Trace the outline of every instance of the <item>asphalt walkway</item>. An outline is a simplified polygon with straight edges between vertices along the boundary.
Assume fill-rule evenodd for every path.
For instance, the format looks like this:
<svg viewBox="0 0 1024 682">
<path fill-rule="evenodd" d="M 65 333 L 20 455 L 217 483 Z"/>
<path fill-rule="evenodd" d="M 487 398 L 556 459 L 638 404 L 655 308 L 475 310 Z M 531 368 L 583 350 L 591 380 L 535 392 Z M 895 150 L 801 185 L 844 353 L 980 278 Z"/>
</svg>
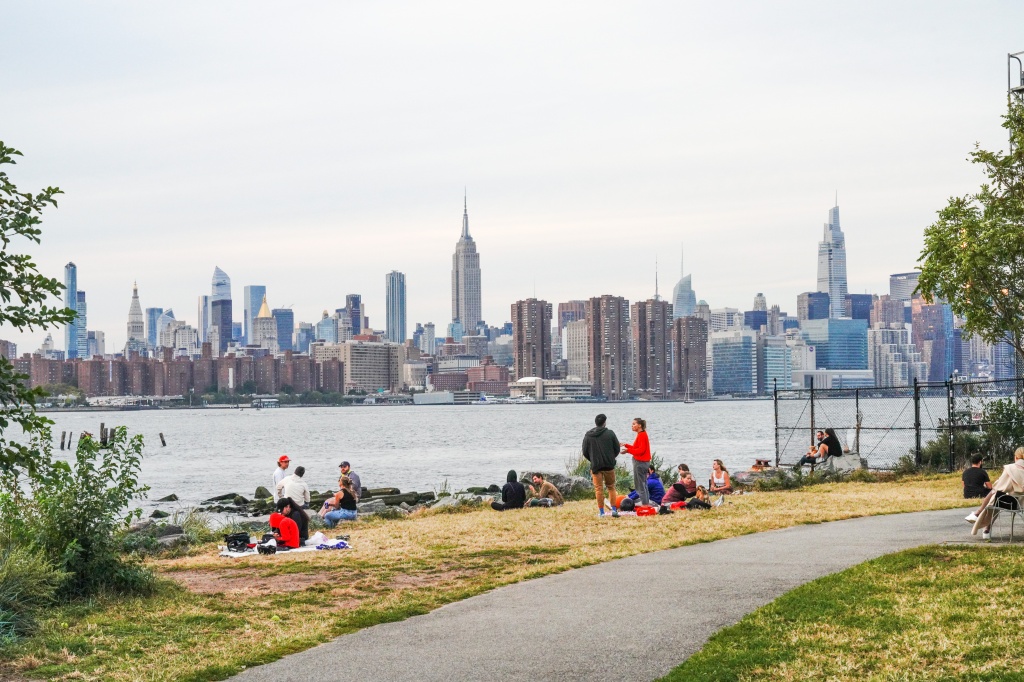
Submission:
<svg viewBox="0 0 1024 682">
<path fill-rule="evenodd" d="M 968 509 L 870 517 L 813 525 L 806 525 L 630 557 L 500 588 L 404 621 L 371 627 L 233 677 L 243 682 L 331 679 L 444 681 L 521 679 L 600 681 L 657 680 L 701 648 L 712 634 L 797 586 L 879 556 L 917 546 L 948 541 L 976 542 L 963 518 Z M 996 540 L 1006 530 L 998 524 Z"/>
</svg>

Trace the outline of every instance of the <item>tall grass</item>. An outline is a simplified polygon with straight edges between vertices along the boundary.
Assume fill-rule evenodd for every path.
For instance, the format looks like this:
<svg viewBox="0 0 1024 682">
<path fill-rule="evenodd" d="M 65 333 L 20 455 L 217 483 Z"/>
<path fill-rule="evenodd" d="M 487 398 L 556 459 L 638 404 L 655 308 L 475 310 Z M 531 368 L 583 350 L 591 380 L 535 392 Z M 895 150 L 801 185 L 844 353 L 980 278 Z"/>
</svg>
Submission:
<svg viewBox="0 0 1024 682">
<path fill-rule="evenodd" d="M 54 567 L 41 551 L 24 546 L 8 546 L 0 551 L 0 645 L 12 643 L 20 636 L 30 631 L 40 610 L 55 602 L 57 592 L 67 579 L 68 574 Z"/>
</svg>

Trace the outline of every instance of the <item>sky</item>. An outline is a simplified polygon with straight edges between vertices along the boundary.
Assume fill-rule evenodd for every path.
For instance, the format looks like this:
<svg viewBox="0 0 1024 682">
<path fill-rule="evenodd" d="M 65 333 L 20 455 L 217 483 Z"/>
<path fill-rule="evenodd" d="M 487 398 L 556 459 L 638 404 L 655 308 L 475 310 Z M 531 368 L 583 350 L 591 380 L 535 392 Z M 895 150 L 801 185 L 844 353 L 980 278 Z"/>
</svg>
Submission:
<svg viewBox="0 0 1024 682">
<path fill-rule="evenodd" d="M 87 292 L 89 329 L 105 331 L 108 353 L 123 348 L 133 281 L 144 307 L 174 308 L 177 318 L 195 324 L 198 295 L 208 294 L 215 265 L 230 274 L 238 313 L 244 285 L 265 284 L 271 307 L 293 307 L 297 321 L 313 321 L 360 292 L 374 328 L 384 328 L 385 273 L 406 273 L 409 334 L 416 322 L 449 323 L 452 257 L 461 227 L 464 191 L 482 268 L 484 319 L 503 324 L 514 301 L 534 296 L 553 303 L 610 293 L 641 301 L 654 295 L 656 261 L 661 295 L 668 296 L 680 273 L 681 248 L 697 297 L 716 307 L 751 308 L 756 292 L 795 316 L 797 294 L 815 289 L 817 243 L 837 193 L 846 240 L 849 292 L 887 293 L 889 274 L 914 269 L 924 230 L 950 197 L 976 191 L 983 177 L 966 159 L 974 147 L 1005 149 L 1006 53 L 1024 50 L 1024 5 L 1014 2 L 819 2 L 447 3 L 259 2 L 93 3 L 0 1 L 0 15 L 8 29 L 0 43 L 0 140 L 25 154 L 7 173 L 23 191 L 60 186 L 60 206 L 44 213 L 42 244 L 12 244 L 32 254 L 44 275 L 61 278 L 66 261 L 77 263 L 79 288 Z M 36 350 L 46 333 L 0 329 L 23 352 Z"/>
</svg>

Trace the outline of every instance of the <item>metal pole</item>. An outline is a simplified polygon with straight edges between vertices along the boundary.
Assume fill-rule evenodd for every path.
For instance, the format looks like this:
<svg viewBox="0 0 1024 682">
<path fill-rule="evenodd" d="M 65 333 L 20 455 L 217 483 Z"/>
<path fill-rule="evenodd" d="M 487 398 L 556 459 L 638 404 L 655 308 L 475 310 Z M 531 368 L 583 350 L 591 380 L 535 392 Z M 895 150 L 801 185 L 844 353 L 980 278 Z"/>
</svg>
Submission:
<svg viewBox="0 0 1024 682">
<path fill-rule="evenodd" d="M 773 399 L 774 407 L 775 429 L 775 451 L 776 453 L 775 464 L 777 468 L 779 466 L 781 453 L 780 453 L 779 422 L 779 404 L 777 378 L 773 378 Z"/>
<path fill-rule="evenodd" d="M 919 380 L 915 376 L 914 383 L 914 417 L 915 439 L 915 460 L 916 466 L 920 467 L 922 463 L 921 434 L 921 420 L 920 397 L 920 391 Z"/>
<path fill-rule="evenodd" d="M 815 431 L 815 419 L 814 396 L 814 377 L 812 376 L 810 380 L 810 442 L 811 446 L 815 445 L 814 439 Z"/>
<path fill-rule="evenodd" d="M 954 430 L 954 421 L 955 405 L 954 396 L 955 384 L 951 377 L 947 382 L 947 411 L 948 415 L 947 426 L 948 452 L 948 461 L 949 471 L 953 471 L 955 439 Z"/>
</svg>

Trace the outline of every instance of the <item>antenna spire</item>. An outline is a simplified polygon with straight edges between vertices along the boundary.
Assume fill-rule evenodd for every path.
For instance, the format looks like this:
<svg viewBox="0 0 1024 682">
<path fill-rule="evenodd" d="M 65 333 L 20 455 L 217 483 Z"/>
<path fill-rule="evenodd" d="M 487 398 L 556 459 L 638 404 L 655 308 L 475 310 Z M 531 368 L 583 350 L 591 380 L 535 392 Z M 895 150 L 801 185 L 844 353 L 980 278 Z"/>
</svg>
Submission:
<svg viewBox="0 0 1024 682">
<path fill-rule="evenodd" d="M 468 204 L 467 193 L 464 186 L 464 213 L 463 220 L 462 239 L 470 239 L 469 229 L 468 222 Z"/>
<path fill-rule="evenodd" d="M 658 284 L 658 261 L 656 255 L 655 270 L 655 291 L 654 300 L 659 302 L 660 298 Z"/>
</svg>

